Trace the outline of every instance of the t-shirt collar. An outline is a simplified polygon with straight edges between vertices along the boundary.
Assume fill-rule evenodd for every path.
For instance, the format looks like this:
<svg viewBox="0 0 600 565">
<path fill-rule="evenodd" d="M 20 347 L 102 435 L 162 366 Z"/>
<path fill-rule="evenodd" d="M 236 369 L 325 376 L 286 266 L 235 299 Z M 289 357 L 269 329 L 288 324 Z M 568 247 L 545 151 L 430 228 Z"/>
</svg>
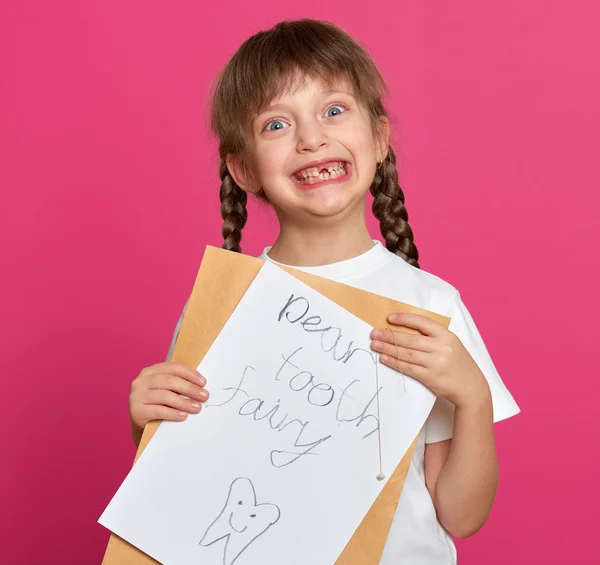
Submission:
<svg viewBox="0 0 600 565">
<path fill-rule="evenodd" d="M 389 259 L 391 253 L 377 240 L 373 240 L 374 246 L 365 252 L 355 257 L 341 261 L 319 266 L 299 266 L 283 264 L 272 259 L 267 255 L 272 246 L 266 247 L 263 252 L 258 258 L 267 261 L 267 260 L 276 265 L 290 267 L 308 273 L 327 278 L 332 278 L 339 279 L 351 277 L 359 273 L 373 269 L 379 264 Z"/>
</svg>

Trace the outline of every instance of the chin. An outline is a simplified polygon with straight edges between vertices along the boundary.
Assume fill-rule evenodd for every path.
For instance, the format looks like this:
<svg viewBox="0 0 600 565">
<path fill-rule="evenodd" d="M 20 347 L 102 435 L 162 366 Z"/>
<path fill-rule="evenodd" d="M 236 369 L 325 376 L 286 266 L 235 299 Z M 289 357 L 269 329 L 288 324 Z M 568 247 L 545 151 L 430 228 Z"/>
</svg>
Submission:
<svg viewBox="0 0 600 565">
<path fill-rule="evenodd" d="M 357 191 L 355 187 L 349 187 L 338 184 L 331 184 L 318 187 L 312 190 L 305 190 L 299 194 L 289 194 L 288 197 L 278 198 L 274 195 L 271 201 L 275 208 L 283 211 L 287 215 L 294 215 L 298 213 L 320 219 L 345 217 L 354 213 L 358 208 L 363 214 L 366 196 L 366 191 Z"/>
<path fill-rule="evenodd" d="M 309 206 L 310 212 L 314 215 L 322 218 L 333 217 L 342 217 L 350 214 L 359 207 L 362 211 L 364 208 L 364 199 L 351 199 L 347 197 L 341 198 L 329 198 Z"/>
</svg>

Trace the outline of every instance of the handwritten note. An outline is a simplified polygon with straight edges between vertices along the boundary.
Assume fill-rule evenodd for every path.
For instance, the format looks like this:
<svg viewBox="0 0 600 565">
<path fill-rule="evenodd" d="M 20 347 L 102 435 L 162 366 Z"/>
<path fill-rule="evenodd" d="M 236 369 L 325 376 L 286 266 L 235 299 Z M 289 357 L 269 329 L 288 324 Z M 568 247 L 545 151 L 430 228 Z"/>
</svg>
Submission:
<svg viewBox="0 0 600 565">
<path fill-rule="evenodd" d="M 282 565 L 333 565 L 386 482 L 375 479 L 379 472 L 379 434 L 381 438 L 383 472 L 390 476 L 422 426 L 435 400 L 432 393 L 415 381 L 379 363 L 379 389 L 375 377 L 376 357 L 370 348 L 370 326 L 271 263 L 265 263 L 198 368 L 207 379 L 211 397 L 200 414 L 189 416 L 185 422 L 163 422 L 99 520 L 104 526 L 162 563 L 176 565 Z"/>
</svg>

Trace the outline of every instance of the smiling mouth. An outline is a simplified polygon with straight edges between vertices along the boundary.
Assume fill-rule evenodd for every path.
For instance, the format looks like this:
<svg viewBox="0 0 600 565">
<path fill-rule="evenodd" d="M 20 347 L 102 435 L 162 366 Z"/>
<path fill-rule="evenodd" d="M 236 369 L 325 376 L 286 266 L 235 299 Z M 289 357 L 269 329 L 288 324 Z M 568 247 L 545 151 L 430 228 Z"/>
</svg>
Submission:
<svg viewBox="0 0 600 565">
<path fill-rule="evenodd" d="M 291 177 L 295 184 L 302 186 L 311 186 L 333 181 L 341 182 L 348 178 L 350 174 L 351 167 L 348 162 L 343 162 L 328 166 L 324 166 L 303 171 L 293 174 Z"/>
<path fill-rule="evenodd" d="M 233 524 L 232 521 L 234 515 L 233 511 L 230 515 L 229 520 L 229 524 L 232 529 L 233 530 L 238 533 L 243 533 L 247 528 L 247 526 L 246 526 L 241 530 L 236 529 Z"/>
</svg>

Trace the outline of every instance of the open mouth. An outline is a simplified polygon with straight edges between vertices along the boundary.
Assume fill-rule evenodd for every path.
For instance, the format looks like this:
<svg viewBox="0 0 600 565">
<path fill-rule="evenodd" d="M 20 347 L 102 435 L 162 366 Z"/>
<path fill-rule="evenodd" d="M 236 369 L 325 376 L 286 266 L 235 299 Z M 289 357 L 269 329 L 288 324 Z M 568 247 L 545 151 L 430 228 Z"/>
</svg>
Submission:
<svg viewBox="0 0 600 565">
<path fill-rule="evenodd" d="M 341 181 L 348 177 L 350 172 L 350 164 L 345 161 L 333 161 L 317 167 L 311 167 L 294 173 L 291 178 L 297 184 L 303 186 L 310 186 L 328 181 L 336 180 Z"/>
</svg>

